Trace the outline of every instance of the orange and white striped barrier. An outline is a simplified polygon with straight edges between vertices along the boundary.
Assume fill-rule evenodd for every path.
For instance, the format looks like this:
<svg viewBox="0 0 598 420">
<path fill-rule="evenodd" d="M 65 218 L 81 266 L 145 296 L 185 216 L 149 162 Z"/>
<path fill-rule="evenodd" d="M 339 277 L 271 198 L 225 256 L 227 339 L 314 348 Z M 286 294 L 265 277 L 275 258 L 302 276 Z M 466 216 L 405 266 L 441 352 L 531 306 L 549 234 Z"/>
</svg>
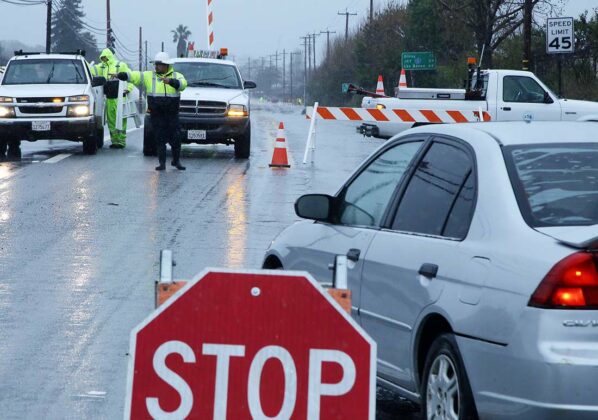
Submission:
<svg viewBox="0 0 598 420">
<path fill-rule="evenodd" d="M 402 69 L 400 74 L 399 85 L 398 87 L 399 89 L 408 88 L 406 77 L 406 73 L 404 69 Z"/>
<path fill-rule="evenodd" d="M 214 36 L 214 30 L 213 23 L 214 25 L 213 4 L 213 0 L 207 0 L 207 15 L 208 23 L 207 27 L 208 35 L 208 49 L 210 50 L 213 48 L 214 44 L 215 37 Z"/>
<path fill-rule="evenodd" d="M 337 107 L 323 107 L 319 106 L 315 114 L 317 119 L 331 121 L 385 122 L 404 123 L 434 123 L 438 124 L 445 123 L 467 123 L 483 121 L 488 122 L 492 120 L 491 116 L 487 111 L 469 110 L 458 110 L 402 109 L 375 109 L 359 108 Z M 306 113 L 306 117 L 311 120 L 314 108 L 308 107 Z"/>
<path fill-rule="evenodd" d="M 376 91 L 375 93 L 379 95 L 385 96 L 385 91 L 384 89 L 383 76 L 379 74 L 377 84 Z"/>
<path fill-rule="evenodd" d="M 290 168 L 287 151 L 286 141 L 286 137 L 284 131 L 284 123 L 280 121 L 277 137 L 273 154 L 272 161 L 269 165 L 272 168 Z"/>
</svg>

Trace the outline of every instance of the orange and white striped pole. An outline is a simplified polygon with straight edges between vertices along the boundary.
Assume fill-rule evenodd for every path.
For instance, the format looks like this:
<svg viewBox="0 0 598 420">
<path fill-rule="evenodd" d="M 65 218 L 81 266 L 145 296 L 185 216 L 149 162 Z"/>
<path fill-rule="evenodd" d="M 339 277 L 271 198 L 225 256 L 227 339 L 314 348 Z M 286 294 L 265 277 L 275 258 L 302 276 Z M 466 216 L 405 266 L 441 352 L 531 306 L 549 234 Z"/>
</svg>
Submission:
<svg viewBox="0 0 598 420">
<path fill-rule="evenodd" d="M 213 0 L 207 0 L 207 13 L 208 23 L 207 27 L 208 33 L 208 50 L 212 49 L 214 45 L 214 29 L 213 24 L 214 26 L 213 4 Z"/>
</svg>

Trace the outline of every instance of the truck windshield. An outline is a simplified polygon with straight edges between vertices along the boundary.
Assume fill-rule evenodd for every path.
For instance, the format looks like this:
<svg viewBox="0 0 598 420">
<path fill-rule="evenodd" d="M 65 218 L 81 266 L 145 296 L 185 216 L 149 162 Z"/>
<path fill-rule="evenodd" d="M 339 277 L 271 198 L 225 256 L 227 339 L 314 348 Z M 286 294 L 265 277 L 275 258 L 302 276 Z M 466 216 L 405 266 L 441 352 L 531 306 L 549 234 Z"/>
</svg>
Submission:
<svg viewBox="0 0 598 420">
<path fill-rule="evenodd" d="M 598 143 L 569 143 L 561 144 L 505 147 L 505 156 L 520 209 L 527 223 L 533 227 L 593 225 L 598 223 Z"/>
<path fill-rule="evenodd" d="M 215 87 L 233 89 L 242 89 L 241 81 L 238 73 L 235 67 L 231 65 L 202 62 L 181 62 L 174 65 L 176 71 L 181 73 L 186 79 L 189 85 L 195 87 Z"/>
<path fill-rule="evenodd" d="M 30 59 L 28 60 L 16 60 L 11 62 L 6 70 L 2 83 L 4 85 L 41 84 L 86 84 L 87 80 L 85 74 L 85 70 L 80 60 L 60 59 Z"/>
</svg>

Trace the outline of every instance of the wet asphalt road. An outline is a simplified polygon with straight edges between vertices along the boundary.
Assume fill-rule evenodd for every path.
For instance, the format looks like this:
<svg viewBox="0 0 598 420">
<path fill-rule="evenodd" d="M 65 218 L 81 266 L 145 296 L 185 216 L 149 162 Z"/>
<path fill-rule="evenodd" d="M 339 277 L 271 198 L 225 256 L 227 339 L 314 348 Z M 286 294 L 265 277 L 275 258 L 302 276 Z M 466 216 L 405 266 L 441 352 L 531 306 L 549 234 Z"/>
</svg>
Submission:
<svg viewBox="0 0 598 420">
<path fill-rule="evenodd" d="M 158 257 L 160 249 L 173 249 L 176 262 L 175 277 L 188 279 L 206 267 L 259 268 L 270 241 L 296 218 L 292 206 L 297 197 L 308 192 L 334 193 L 358 163 L 381 144 L 379 140 L 364 139 L 356 134 L 352 125 L 320 125 L 315 163 L 301 165 L 308 124 L 296 109 L 273 108 L 253 112 L 252 159 L 235 160 L 232 146 L 185 147 L 182 159 L 188 171 L 155 173 L 156 159 L 141 156 L 141 130 L 130 131 L 126 150 L 103 149 L 95 156 L 84 155 L 79 144 L 64 142 L 24 143 L 22 163 L 0 163 L 0 419 L 121 419 L 124 406 L 129 332 L 153 310 L 153 283 L 158 273 Z M 292 169 L 272 170 L 268 166 L 279 121 L 286 123 Z M 380 393 L 379 419 L 412 418 L 409 405 Z"/>
</svg>

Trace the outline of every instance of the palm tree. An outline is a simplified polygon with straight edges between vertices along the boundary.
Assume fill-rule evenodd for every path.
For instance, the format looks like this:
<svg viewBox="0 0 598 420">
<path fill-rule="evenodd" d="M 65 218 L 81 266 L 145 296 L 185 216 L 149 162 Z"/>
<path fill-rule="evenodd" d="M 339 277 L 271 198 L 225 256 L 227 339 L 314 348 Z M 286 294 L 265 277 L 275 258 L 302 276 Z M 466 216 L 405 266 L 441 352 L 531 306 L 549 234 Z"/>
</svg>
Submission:
<svg viewBox="0 0 598 420">
<path fill-rule="evenodd" d="M 173 43 L 177 43 L 177 57 L 185 56 L 187 47 L 187 41 L 191 34 L 191 32 L 187 26 L 180 24 L 176 29 L 171 31 L 173 35 Z"/>
</svg>

